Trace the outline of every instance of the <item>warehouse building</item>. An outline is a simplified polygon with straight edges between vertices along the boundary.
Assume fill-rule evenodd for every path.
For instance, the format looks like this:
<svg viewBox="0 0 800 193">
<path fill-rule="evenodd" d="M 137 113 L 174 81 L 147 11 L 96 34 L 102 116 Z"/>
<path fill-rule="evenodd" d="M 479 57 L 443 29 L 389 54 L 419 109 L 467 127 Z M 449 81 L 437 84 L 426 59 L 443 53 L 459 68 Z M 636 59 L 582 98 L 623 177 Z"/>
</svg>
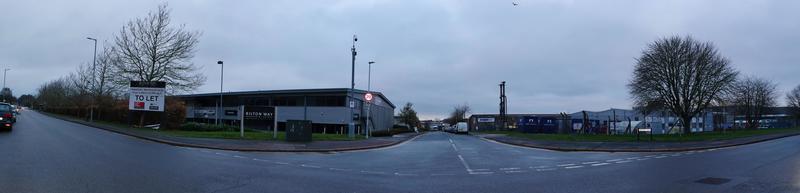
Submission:
<svg viewBox="0 0 800 193">
<path fill-rule="evenodd" d="M 393 115 L 395 106 L 381 92 L 371 92 L 373 97 L 370 105 L 366 105 L 365 100 L 366 91 L 357 89 L 352 92 L 355 99 L 353 114 L 348 116 L 351 112 L 347 98 L 349 89 L 345 88 L 332 88 L 328 89 L 307 89 L 230 92 L 222 93 L 222 108 L 217 108 L 220 100 L 220 93 L 211 93 L 184 95 L 178 95 L 186 103 L 186 119 L 191 122 L 216 123 L 218 114 L 221 122 L 225 124 L 238 126 L 240 118 L 239 113 L 241 105 L 250 106 L 262 106 L 275 107 L 275 116 L 278 130 L 284 130 L 286 120 L 311 120 L 314 133 L 336 133 L 343 134 L 347 133 L 349 118 L 352 117 L 355 123 L 357 133 L 363 133 L 369 120 L 370 131 L 386 130 L 393 126 Z"/>
</svg>

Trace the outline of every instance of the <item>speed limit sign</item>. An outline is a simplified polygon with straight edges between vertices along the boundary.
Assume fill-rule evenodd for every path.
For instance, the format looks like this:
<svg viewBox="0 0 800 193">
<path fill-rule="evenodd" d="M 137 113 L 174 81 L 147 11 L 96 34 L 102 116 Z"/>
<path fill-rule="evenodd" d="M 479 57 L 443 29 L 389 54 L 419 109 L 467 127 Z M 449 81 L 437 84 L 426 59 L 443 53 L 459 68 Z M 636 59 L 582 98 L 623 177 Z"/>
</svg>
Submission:
<svg viewBox="0 0 800 193">
<path fill-rule="evenodd" d="M 372 101 L 373 97 L 374 96 L 370 93 L 366 93 L 364 97 L 367 101 Z"/>
</svg>

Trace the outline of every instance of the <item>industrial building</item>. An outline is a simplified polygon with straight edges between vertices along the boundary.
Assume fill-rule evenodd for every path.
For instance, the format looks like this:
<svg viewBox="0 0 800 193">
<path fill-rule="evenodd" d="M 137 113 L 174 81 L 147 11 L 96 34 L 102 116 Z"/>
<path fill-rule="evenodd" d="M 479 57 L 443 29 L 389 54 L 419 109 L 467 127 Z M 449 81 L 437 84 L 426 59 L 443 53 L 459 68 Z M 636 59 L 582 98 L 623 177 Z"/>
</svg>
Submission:
<svg viewBox="0 0 800 193">
<path fill-rule="evenodd" d="M 350 88 L 330 88 L 328 89 L 308 89 L 252 91 L 194 94 L 177 96 L 186 103 L 186 120 L 193 122 L 214 123 L 218 120 L 225 124 L 238 125 L 240 118 L 237 113 L 242 105 L 249 106 L 262 106 L 275 107 L 275 116 L 278 130 L 284 130 L 286 120 L 311 120 L 314 133 L 337 133 L 342 134 L 347 133 L 350 116 L 354 120 L 357 133 L 363 133 L 369 120 L 370 131 L 386 130 L 393 126 L 394 121 L 393 116 L 395 105 L 380 92 L 371 92 L 373 97 L 370 105 L 366 105 L 365 98 L 366 90 L 353 90 L 354 101 L 352 114 L 347 98 Z M 221 94 L 222 98 L 222 108 L 218 108 Z"/>
</svg>

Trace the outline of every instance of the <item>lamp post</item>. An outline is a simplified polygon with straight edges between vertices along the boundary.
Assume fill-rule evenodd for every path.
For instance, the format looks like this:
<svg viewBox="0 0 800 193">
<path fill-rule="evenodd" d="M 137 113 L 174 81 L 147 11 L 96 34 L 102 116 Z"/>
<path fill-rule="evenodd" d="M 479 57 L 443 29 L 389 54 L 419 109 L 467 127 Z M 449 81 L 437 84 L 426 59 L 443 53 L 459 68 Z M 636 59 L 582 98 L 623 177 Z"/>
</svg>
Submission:
<svg viewBox="0 0 800 193">
<path fill-rule="evenodd" d="M 96 81 L 95 73 L 96 69 L 96 57 L 97 43 L 97 39 L 89 37 L 87 37 L 88 40 L 92 40 L 94 43 L 93 63 L 92 66 L 92 87 L 89 88 L 94 88 Z M 93 113 L 95 98 L 95 92 L 91 91 L 90 92 L 91 98 L 89 122 L 93 122 Z"/>
<path fill-rule="evenodd" d="M 355 44 L 357 41 L 357 36 L 353 34 L 353 42 L 351 50 L 351 54 L 352 58 L 351 62 L 351 87 L 348 93 L 350 113 L 348 117 L 349 121 L 348 128 L 348 137 L 350 138 L 354 138 L 355 136 L 355 126 L 353 120 L 353 110 L 355 107 L 355 101 L 353 96 L 352 95 L 354 88 L 355 83 L 354 82 L 355 65 L 355 61 L 357 53 L 356 51 Z"/>
<path fill-rule="evenodd" d="M 6 77 L 7 71 L 12 70 L 8 68 L 6 68 L 4 69 L 3 82 L 3 88 L 2 88 L 3 90 L 6 89 Z M 7 95 L 3 94 L 3 102 L 7 101 L 6 100 L 6 96 Z"/>
<path fill-rule="evenodd" d="M 370 133 L 371 111 L 371 99 L 368 99 L 367 102 L 367 111 L 366 128 L 365 136 L 368 140 Z M 371 64 L 376 63 L 373 61 L 369 61 L 368 64 L 368 86 L 367 93 L 371 95 Z"/>
<path fill-rule="evenodd" d="M 220 87 L 219 100 L 217 112 L 215 113 L 216 115 L 216 123 L 218 126 L 221 122 L 221 109 L 223 109 L 223 82 L 224 70 L 224 66 L 223 61 L 217 61 L 217 64 L 221 65 L 220 82 Z"/>
</svg>

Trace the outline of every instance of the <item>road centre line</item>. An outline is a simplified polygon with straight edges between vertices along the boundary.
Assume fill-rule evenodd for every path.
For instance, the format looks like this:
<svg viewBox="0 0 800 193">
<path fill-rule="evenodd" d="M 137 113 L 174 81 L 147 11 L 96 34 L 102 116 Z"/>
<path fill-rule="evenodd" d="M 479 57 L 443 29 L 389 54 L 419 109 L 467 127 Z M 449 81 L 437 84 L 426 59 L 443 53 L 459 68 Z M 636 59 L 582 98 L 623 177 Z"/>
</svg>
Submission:
<svg viewBox="0 0 800 193">
<path fill-rule="evenodd" d="M 576 164 L 561 164 L 556 166 L 560 167 L 571 166 L 578 165 Z"/>
<path fill-rule="evenodd" d="M 361 173 L 374 174 L 386 174 L 385 172 L 371 171 L 367 171 L 364 170 L 360 171 Z"/>
<path fill-rule="evenodd" d="M 462 155 L 459 154 L 458 157 L 462 164 L 465 168 L 467 172 L 472 172 L 472 170 L 462 156 Z"/>
<path fill-rule="evenodd" d="M 619 164 L 622 163 L 628 163 L 632 161 L 629 160 L 624 160 L 626 161 L 622 161 L 614 162 Z"/>
<path fill-rule="evenodd" d="M 563 167 L 566 169 L 572 169 L 584 167 L 585 166 L 581 166 L 577 165 L 579 166 L 573 166 Z"/>
<path fill-rule="evenodd" d="M 319 166 L 313 165 L 302 164 L 299 166 L 303 167 L 312 168 L 322 168 Z"/>
<path fill-rule="evenodd" d="M 608 165 L 611 163 L 599 163 L 595 164 L 590 165 L 592 166 L 597 166 Z"/>
<path fill-rule="evenodd" d="M 513 167 L 511 168 L 501 168 L 498 170 L 504 170 L 502 171 L 509 170 L 517 170 L 521 169 L 517 167 Z"/>
<path fill-rule="evenodd" d="M 598 161 L 593 161 L 589 162 L 584 162 L 581 164 L 592 164 L 601 163 Z"/>
<path fill-rule="evenodd" d="M 611 159 L 613 160 L 608 160 L 605 162 L 614 162 L 619 161 L 624 159 Z"/>
</svg>

